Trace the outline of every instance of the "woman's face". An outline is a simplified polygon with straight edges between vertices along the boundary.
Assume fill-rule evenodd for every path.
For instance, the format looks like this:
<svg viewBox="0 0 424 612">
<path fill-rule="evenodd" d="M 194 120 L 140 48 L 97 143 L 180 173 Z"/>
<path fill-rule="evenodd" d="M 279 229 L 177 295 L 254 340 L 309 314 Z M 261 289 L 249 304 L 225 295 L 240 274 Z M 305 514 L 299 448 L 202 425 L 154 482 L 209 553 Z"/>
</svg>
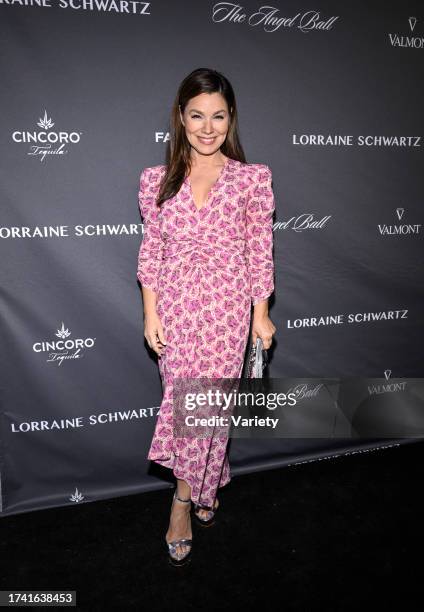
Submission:
<svg viewBox="0 0 424 612">
<path fill-rule="evenodd" d="M 215 153 L 221 146 L 224 142 L 229 128 L 229 122 L 230 118 L 227 104 L 225 98 L 219 93 L 203 93 L 190 99 L 184 110 L 183 114 L 180 113 L 181 120 L 185 128 L 186 135 L 192 147 L 199 153 L 203 155 L 209 155 Z"/>
</svg>

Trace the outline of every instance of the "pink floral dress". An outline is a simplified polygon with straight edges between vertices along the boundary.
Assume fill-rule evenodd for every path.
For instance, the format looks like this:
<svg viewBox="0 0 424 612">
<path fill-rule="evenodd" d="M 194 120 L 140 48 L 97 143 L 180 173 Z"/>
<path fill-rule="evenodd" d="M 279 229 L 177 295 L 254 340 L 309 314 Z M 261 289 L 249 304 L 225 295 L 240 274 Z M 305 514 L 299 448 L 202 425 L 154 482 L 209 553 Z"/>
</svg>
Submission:
<svg viewBox="0 0 424 612">
<path fill-rule="evenodd" d="M 229 462 L 226 450 L 228 439 L 216 438 L 179 438 L 173 436 L 173 378 L 240 378 L 249 334 L 251 306 L 266 299 L 274 291 L 273 230 L 274 197 L 271 185 L 272 173 L 266 164 L 247 164 L 228 158 L 200 211 L 195 205 L 189 177 L 185 179 L 178 193 L 157 208 L 155 201 L 166 167 L 162 165 L 145 168 L 140 177 L 139 204 L 143 220 L 144 233 L 139 252 L 137 276 L 141 284 L 157 292 L 157 308 L 167 344 L 158 360 L 164 394 L 147 458 L 173 470 L 177 478 L 183 479 L 190 485 L 192 502 L 213 507 L 217 489 L 231 481 Z"/>
</svg>

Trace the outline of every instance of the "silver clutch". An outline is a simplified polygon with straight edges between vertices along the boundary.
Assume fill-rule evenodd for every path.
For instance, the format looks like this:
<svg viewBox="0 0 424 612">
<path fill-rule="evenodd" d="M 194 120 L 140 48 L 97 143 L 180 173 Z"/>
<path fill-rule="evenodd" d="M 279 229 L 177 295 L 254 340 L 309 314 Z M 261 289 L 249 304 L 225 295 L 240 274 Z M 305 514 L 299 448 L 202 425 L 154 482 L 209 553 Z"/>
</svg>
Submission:
<svg viewBox="0 0 424 612">
<path fill-rule="evenodd" d="M 262 378 L 264 370 L 268 363 L 268 357 L 267 350 L 263 346 L 263 341 L 259 336 L 256 341 L 255 345 L 252 345 L 250 350 L 247 367 L 247 378 Z"/>
</svg>

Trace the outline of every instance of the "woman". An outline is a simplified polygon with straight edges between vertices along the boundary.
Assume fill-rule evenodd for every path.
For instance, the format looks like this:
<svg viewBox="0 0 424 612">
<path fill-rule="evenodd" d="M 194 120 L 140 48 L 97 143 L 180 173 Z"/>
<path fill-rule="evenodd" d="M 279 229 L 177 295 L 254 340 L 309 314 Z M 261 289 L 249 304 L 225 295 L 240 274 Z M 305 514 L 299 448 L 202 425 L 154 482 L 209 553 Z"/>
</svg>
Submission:
<svg viewBox="0 0 424 612">
<path fill-rule="evenodd" d="M 231 83 L 221 74 L 211 69 L 196 69 L 184 79 L 178 90 L 171 115 L 171 138 L 167 164 L 144 168 L 140 178 L 139 203 L 144 225 L 143 239 L 139 251 L 137 276 L 142 286 L 144 310 L 144 334 L 149 345 L 157 354 L 164 393 L 148 458 L 172 470 L 178 481 L 172 504 L 169 527 L 165 537 L 170 561 L 180 566 L 190 555 L 192 544 L 190 512 L 192 500 L 195 505 L 195 515 L 201 524 L 209 525 L 218 506 L 217 491 L 231 480 L 226 448 L 228 439 L 177 438 L 172 433 L 172 398 L 174 378 L 241 378 L 253 303 L 252 342 L 260 337 L 268 350 L 276 329 L 268 315 L 268 298 L 274 289 L 272 217 L 275 206 L 271 183 L 271 170 L 265 164 L 247 164 L 238 136 L 236 102 Z"/>
</svg>

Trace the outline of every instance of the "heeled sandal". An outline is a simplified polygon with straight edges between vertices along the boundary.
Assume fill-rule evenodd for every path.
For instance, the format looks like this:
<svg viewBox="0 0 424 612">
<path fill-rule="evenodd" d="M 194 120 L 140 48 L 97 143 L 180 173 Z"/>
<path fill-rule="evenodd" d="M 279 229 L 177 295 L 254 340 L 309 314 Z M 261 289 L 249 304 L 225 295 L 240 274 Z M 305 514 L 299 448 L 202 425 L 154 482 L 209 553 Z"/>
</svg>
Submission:
<svg viewBox="0 0 424 612">
<path fill-rule="evenodd" d="M 210 509 L 206 506 L 199 504 L 195 504 L 194 514 L 199 524 L 205 527 L 208 527 L 214 524 L 215 520 L 215 515 L 217 511 L 219 506 L 214 504 L 214 510 Z M 207 510 L 207 518 L 202 518 L 199 513 L 198 510 Z M 216 498 L 215 502 L 219 501 Z"/>
<path fill-rule="evenodd" d="M 177 539 L 169 542 L 165 539 L 168 549 L 169 556 L 169 560 L 172 564 L 176 566 L 180 566 L 186 563 L 189 559 L 191 553 L 192 547 L 192 538 L 183 538 Z M 185 503 L 191 502 L 191 498 L 186 500 L 182 499 L 177 496 L 177 490 L 175 490 L 172 503 L 171 510 L 175 499 Z M 187 552 L 181 556 L 182 553 L 177 553 L 177 547 L 182 545 L 188 548 Z"/>
</svg>

